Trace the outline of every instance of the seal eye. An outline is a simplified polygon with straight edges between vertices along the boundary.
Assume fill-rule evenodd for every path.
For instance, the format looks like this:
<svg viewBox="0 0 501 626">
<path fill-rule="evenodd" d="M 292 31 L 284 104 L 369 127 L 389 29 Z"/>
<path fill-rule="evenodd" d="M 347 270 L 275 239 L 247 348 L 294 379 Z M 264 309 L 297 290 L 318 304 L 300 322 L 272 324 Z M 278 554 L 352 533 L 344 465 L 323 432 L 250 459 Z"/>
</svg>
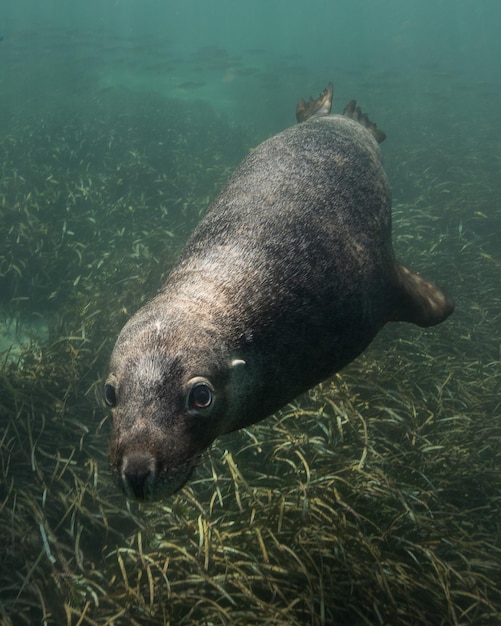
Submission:
<svg viewBox="0 0 501 626">
<path fill-rule="evenodd" d="M 190 405 L 194 408 L 200 409 L 209 407 L 211 405 L 213 397 L 212 396 L 212 391 L 208 385 L 204 383 L 197 383 L 192 389 L 190 393 Z"/>
<path fill-rule="evenodd" d="M 104 389 L 104 399 L 106 404 L 111 407 L 115 407 L 116 405 L 116 392 L 114 386 L 109 383 L 106 383 Z"/>
<path fill-rule="evenodd" d="M 213 389 L 209 382 L 204 379 L 198 379 L 193 382 L 187 398 L 188 409 L 195 410 L 199 410 L 208 409 L 213 404 L 214 398 L 214 394 Z"/>
</svg>

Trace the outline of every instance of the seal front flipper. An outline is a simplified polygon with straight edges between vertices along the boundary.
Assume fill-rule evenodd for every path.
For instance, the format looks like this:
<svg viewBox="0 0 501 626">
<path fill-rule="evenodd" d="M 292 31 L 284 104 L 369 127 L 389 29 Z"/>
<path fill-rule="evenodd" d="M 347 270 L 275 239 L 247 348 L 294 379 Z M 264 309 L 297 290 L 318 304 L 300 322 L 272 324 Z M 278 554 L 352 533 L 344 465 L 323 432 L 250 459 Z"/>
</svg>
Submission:
<svg viewBox="0 0 501 626">
<path fill-rule="evenodd" d="M 443 291 L 403 265 L 396 263 L 396 286 L 394 307 L 388 321 L 401 321 L 410 322 L 423 327 L 433 326 L 445 320 L 454 311 L 454 303 Z"/>
</svg>

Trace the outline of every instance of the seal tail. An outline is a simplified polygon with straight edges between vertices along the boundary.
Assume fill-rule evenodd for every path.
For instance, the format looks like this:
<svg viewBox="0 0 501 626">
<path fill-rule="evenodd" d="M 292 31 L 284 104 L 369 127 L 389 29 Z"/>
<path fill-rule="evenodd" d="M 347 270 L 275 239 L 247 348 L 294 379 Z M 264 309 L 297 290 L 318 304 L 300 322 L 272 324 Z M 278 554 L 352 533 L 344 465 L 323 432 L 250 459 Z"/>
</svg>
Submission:
<svg viewBox="0 0 501 626">
<path fill-rule="evenodd" d="M 443 291 L 403 265 L 396 264 L 396 294 L 393 310 L 387 321 L 401 321 L 410 322 L 423 327 L 433 326 L 445 320 L 454 311 L 454 303 Z"/>
<path fill-rule="evenodd" d="M 386 135 L 384 132 L 377 128 L 376 124 L 370 120 L 367 114 L 362 112 L 359 106 L 358 107 L 355 100 L 351 100 L 345 107 L 343 111 L 343 115 L 356 121 L 357 121 L 370 131 L 376 139 L 378 143 L 382 143 L 386 139 Z"/>
<path fill-rule="evenodd" d="M 303 122 L 311 118 L 327 116 L 331 113 L 333 94 L 333 85 L 330 81 L 328 85 L 315 101 L 311 97 L 307 102 L 301 97 L 296 108 L 296 118 L 299 123 Z"/>
</svg>

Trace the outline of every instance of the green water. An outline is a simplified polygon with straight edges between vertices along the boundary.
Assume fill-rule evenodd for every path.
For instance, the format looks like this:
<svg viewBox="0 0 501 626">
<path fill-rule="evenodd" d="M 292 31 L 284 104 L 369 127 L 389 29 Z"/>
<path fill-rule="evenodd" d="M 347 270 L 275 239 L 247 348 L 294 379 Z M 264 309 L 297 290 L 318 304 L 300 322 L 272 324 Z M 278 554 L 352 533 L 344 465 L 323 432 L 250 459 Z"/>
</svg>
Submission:
<svg viewBox="0 0 501 626">
<path fill-rule="evenodd" d="M 0 624 L 392 624 L 498 624 L 501 619 L 501 466 L 501 370 L 500 133 L 501 75 L 499 71 L 501 4 L 494 1 L 408 0 L 189 2 L 114 0 L 84 2 L 2 0 L 0 15 Z M 155 293 L 197 221 L 238 162 L 260 141 L 294 123 L 297 98 L 317 95 L 332 79 L 337 113 L 353 97 L 388 136 L 382 148 L 393 192 L 395 250 L 402 261 L 445 287 L 456 301 L 456 312 L 444 325 L 424 331 L 404 324 L 387 326 L 366 353 L 339 375 L 255 427 L 217 441 L 186 488 L 168 501 L 145 507 L 126 503 L 110 479 L 106 456 L 110 428 L 101 388 L 115 337 L 131 313 Z"/>
</svg>

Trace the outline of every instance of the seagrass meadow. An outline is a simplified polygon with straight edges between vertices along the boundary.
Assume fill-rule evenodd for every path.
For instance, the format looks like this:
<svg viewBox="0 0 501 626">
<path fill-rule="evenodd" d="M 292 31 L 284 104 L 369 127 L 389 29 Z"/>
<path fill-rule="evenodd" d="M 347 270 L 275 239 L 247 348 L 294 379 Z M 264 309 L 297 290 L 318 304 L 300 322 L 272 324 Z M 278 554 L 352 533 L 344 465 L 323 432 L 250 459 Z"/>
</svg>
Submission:
<svg viewBox="0 0 501 626">
<path fill-rule="evenodd" d="M 0 228 L 0 286 L 3 297 L 2 317 L 14 338 L 2 351 L 0 370 L 0 620 L 2 624 L 93 625 L 159 624 L 386 625 L 495 625 L 501 621 L 501 556 L 500 289 L 498 141 L 491 141 L 492 154 L 474 142 L 465 160 L 451 139 L 454 118 L 449 119 L 448 135 L 437 136 L 433 153 L 398 116 L 392 123 L 402 126 L 402 156 L 384 147 L 394 191 L 394 240 L 400 258 L 448 287 L 458 305 L 455 314 L 442 326 L 425 331 L 403 324 L 387 326 L 365 354 L 341 373 L 258 425 L 217 441 L 182 492 L 163 502 L 146 505 L 128 504 L 111 480 L 106 457 L 110 425 L 101 395 L 109 355 L 116 336 L 128 316 L 156 291 L 191 229 L 233 167 L 253 145 L 255 139 L 210 110 L 174 100 L 112 91 L 74 111 L 21 122 L 0 137 Z M 489 134 L 488 118 L 478 132 Z"/>
</svg>

